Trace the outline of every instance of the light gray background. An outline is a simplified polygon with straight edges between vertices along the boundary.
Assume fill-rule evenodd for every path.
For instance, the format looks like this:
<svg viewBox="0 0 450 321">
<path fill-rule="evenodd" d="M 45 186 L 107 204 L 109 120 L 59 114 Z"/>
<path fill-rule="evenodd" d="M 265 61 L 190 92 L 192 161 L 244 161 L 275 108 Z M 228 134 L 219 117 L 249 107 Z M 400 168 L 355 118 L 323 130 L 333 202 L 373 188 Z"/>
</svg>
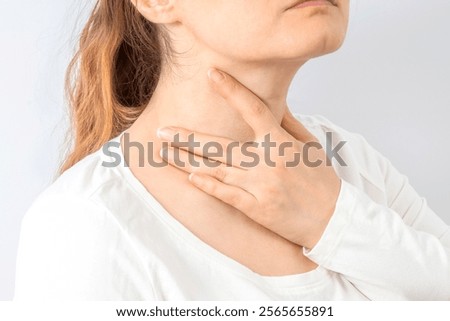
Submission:
<svg viewBox="0 0 450 321">
<path fill-rule="evenodd" d="M 446 0 L 413 1 L 407 0 L 374 1 L 370 0 L 351 0 L 351 20 L 346 43 L 338 52 L 313 60 L 303 67 L 292 85 L 288 102 L 294 111 L 307 114 L 322 114 L 343 128 L 363 134 L 370 143 L 388 157 L 399 170 L 409 176 L 411 184 L 428 200 L 429 204 L 446 222 L 450 224 L 449 149 L 447 145 L 450 134 L 449 118 L 450 114 L 450 43 L 447 38 L 450 31 L 450 2 Z M 0 300 L 9 300 L 13 297 L 15 261 L 21 219 L 33 200 L 52 180 L 59 157 L 60 144 L 67 124 L 63 96 L 63 83 L 64 71 L 70 57 L 76 37 L 76 32 L 84 22 L 82 6 L 89 6 L 93 1 L 65 0 L 32 0 L 10 1 L 0 0 L 0 64 L 0 104 L 2 120 L 0 140 L 1 147 L 0 172 Z"/>
</svg>

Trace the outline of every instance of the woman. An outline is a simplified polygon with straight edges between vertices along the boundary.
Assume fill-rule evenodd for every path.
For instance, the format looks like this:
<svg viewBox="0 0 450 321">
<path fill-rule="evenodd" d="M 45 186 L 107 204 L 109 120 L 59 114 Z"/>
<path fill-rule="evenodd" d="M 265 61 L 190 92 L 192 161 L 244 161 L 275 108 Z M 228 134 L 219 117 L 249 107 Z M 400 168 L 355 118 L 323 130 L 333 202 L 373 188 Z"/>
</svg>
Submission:
<svg viewBox="0 0 450 321">
<path fill-rule="evenodd" d="M 79 50 L 68 71 L 68 86 L 73 117 L 74 147 L 62 167 L 62 174 L 34 203 L 23 220 L 17 268 L 16 299 L 171 300 L 273 299 L 278 300 L 369 300 L 450 299 L 450 229 L 427 205 L 398 171 L 360 135 L 346 131 L 320 115 L 292 115 L 286 104 L 287 89 L 298 69 L 310 59 L 336 51 L 343 43 L 348 21 L 349 1 L 249 0 L 99 0 L 82 34 Z"/>
</svg>

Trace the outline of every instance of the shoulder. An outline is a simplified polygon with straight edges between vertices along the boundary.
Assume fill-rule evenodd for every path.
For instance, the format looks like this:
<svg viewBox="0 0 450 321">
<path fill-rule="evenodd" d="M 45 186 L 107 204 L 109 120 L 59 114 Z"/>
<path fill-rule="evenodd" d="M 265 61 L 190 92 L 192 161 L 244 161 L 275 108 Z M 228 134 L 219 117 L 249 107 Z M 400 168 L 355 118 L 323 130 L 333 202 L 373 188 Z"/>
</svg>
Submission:
<svg viewBox="0 0 450 321">
<path fill-rule="evenodd" d="M 405 176 L 396 170 L 388 159 L 368 142 L 366 138 L 359 133 L 348 130 L 337 124 L 326 117 L 319 114 L 307 115 L 295 113 L 294 116 L 313 134 L 318 138 L 323 147 L 327 149 L 327 156 L 329 149 L 338 150 L 339 156 L 346 162 L 342 165 L 333 159 L 333 166 L 339 176 L 346 181 L 367 193 L 375 202 L 385 205 L 390 205 L 397 192 L 396 186 L 405 180 Z M 339 144 L 342 144 L 339 150 Z"/>
<path fill-rule="evenodd" d="M 28 239 L 44 239 L 46 235 L 50 235 L 56 239 L 57 234 L 60 241 L 64 239 L 71 240 L 78 233 L 83 233 L 83 240 L 94 243 L 107 235 L 120 235 L 120 230 L 113 215 L 107 205 L 108 191 L 111 185 L 118 184 L 120 177 L 116 171 L 106 168 L 102 164 L 103 159 L 100 149 L 83 159 L 62 174 L 35 199 L 25 214 L 22 220 L 22 237 Z"/>
<path fill-rule="evenodd" d="M 292 114 L 314 134 L 322 135 L 325 140 L 326 133 L 331 133 L 332 143 L 333 146 L 341 142 L 345 143 L 343 151 L 348 157 L 352 156 L 359 166 L 358 169 L 367 179 L 375 174 L 384 174 L 388 160 L 375 148 L 374 148 L 362 134 L 352 131 L 346 129 L 320 114 L 307 115 L 298 113 L 294 113 Z"/>
<path fill-rule="evenodd" d="M 115 191 L 114 186 L 121 186 L 121 180 L 120 173 L 114 168 L 107 168 L 101 165 L 104 159 L 101 149 L 84 158 L 57 178 L 54 182 L 38 195 L 26 212 L 23 218 L 21 231 L 22 237 L 28 240 L 32 239 L 43 238 L 47 235 L 58 236 L 59 240 L 65 239 L 69 240 L 77 234 L 81 233 L 85 235 L 84 239 L 90 238 L 89 242 L 95 242 L 99 239 L 107 237 L 122 237 L 120 226 L 117 219 L 117 215 L 109 205 L 109 199 L 120 196 L 120 191 Z"/>
<path fill-rule="evenodd" d="M 120 189 L 126 189 L 124 182 L 123 175 L 118 166 L 109 166 L 112 162 L 113 158 L 110 150 L 105 149 L 118 140 L 112 139 L 105 144 L 95 152 L 85 157 L 63 173 L 58 177 L 38 195 L 27 212 L 26 217 L 36 214 L 43 211 L 52 212 L 60 212 L 69 213 L 74 211 L 83 212 L 89 211 L 102 212 L 107 212 L 109 199 L 120 196 Z"/>
<path fill-rule="evenodd" d="M 406 224 L 412 226 L 416 229 L 437 235 L 447 245 L 450 241 L 450 228 L 428 205 L 426 198 L 420 195 L 410 183 L 408 176 L 394 166 L 391 161 L 378 150 L 371 145 L 363 135 L 346 130 L 322 115 L 306 115 L 295 113 L 294 116 L 315 134 L 321 135 L 325 132 L 331 132 L 337 136 L 339 140 L 347 141 L 347 148 L 344 155 L 350 160 L 348 168 L 337 168 L 338 174 L 352 184 L 362 190 L 376 202 L 385 205 L 400 215 Z"/>
<path fill-rule="evenodd" d="M 98 193 L 108 185 L 117 184 L 117 182 L 121 180 L 121 176 L 117 168 L 105 166 L 111 157 L 105 154 L 104 146 L 93 153 L 85 157 L 63 173 L 49 186 L 38 196 L 42 198 L 55 196 L 61 194 L 68 194 L 83 198 L 89 198 Z"/>
<path fill-rule="evenodd" d="M 113 168 L 107 168 L 102 165 L 104 159 L 100 150 L 85 158 L 64 173 L 52 184 L 37 197 L 22 219 L 16 270 L 16 299 L 35 299 L 39 298 L 50 299 L 141 299 L 153 296 L 151 281 L 145 279 L 146 269 L 140 252 L 136 250 L 128 231 L 120 219 L 124 209 L 115 210 L 116 204 L 109 200 L 125 203 L 130 196 L 121 192 L 121 188 L 125 188 L 121 182 L 120 172 Z M 128 277 L 133 274 L 133 280 Z"/>
<path fill-rule="evenodd" d="M 317 129 L 324 133 L 329 132 L 351 144 L 351 148 L 373 149 L 373 148 L 362 134 L 348 130 L 339 125 L 332 121 L 328 118 L 320 114 L 315 114 L 309 115 L 297 113 L 293 113 L 294 116 L 308 128 Z"/>
</svg>

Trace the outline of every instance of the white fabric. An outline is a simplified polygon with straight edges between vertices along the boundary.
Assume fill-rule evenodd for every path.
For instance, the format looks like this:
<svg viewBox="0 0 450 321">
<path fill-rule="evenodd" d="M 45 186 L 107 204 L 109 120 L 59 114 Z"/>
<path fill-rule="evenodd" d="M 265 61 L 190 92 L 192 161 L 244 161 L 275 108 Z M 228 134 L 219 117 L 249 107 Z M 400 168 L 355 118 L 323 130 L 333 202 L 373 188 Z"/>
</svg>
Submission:
<svg viewBox="0 0 450 321">
<path fill-rule="evenodd" d="M 251 299 L 267 300 L 450 300 L 450 228 L 429 208 L 425 199 L 419 196 L 409 184 L 407 178 L 396 170 L 388 160 L 367 143 L 361 135 L 344 130 L 320 115 L 307 115 L 295 114 L 297 118 L 325 145 L 325 132 L 332 132 L 334 145 L 341 141 L 348 141 L 339 153 L 348 166 L 341 166 L 334 159 L 333 166 L 343 181 L 335 212 L 317 245 L 312 250 L 304 249 L 304 254 L 319 265 L 318 269 L 302 274 L 271 277 L 259 275 L 201 241 L 165 210 L 123 164 L 113 168 L 102 167 L 102 161 L 112 161 L 111 155 L 106 155 L 100 150 L 83 159 L 60 177 L 38 197 L 23 219 L 18 255 L 15 300 L 64 299 L 89 300 L 243 300 Z M 120 142 L 118 136 L 111 141 Z"/>
</svg>

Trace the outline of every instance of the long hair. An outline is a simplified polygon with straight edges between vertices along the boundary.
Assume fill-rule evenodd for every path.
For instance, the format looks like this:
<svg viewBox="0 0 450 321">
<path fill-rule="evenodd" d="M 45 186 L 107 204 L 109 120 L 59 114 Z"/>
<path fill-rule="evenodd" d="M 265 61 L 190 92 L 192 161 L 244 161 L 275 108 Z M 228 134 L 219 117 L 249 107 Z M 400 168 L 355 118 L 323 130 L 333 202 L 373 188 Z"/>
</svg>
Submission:
<svg viewBox="0 0 450 321">
<path fill-rule="evenodd" d="M 147 106 L 159 79 L 164 55 L 163 48 L 168 48 L 167 39 L 161 29 L 143 17 L 135 7 L 130 0 L 98 0 L 82 32 L 76 52 L 67 69 L 65 86 L 66 94 L 70 109 L 71 124 L 68 139 L 72 144 L 59 170 L 60 174 L 71 167 L 83 158 L 98 149 L 106 142 L 131 126 Z"/>
</svg>

